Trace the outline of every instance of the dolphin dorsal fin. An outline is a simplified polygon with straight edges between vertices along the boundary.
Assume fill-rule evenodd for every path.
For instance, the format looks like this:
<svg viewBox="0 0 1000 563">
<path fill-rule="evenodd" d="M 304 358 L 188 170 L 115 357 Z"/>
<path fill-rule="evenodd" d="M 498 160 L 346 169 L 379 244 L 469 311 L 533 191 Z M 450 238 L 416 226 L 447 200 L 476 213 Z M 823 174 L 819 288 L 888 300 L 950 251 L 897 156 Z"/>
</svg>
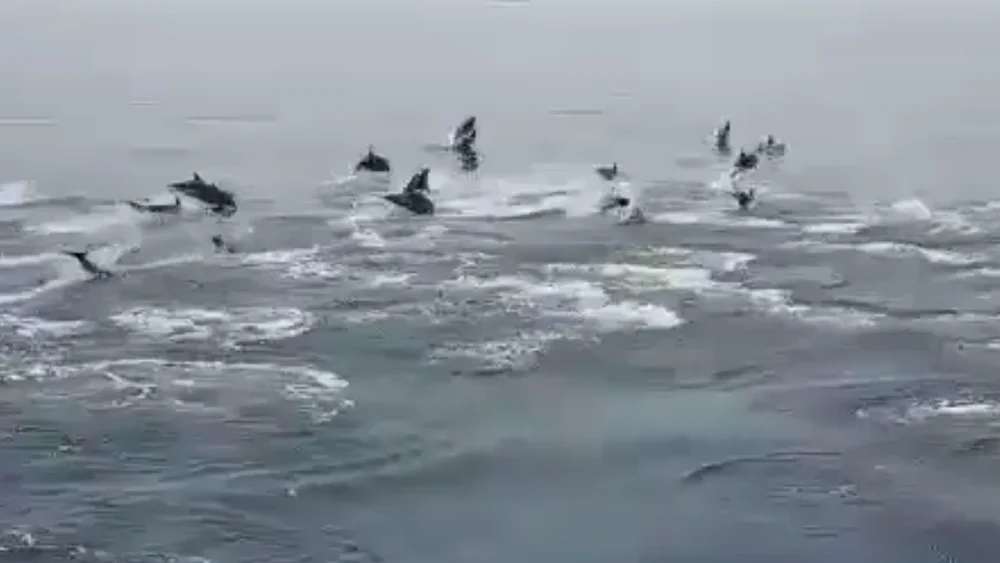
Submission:
<svg viewBox="0 0 1000 563">
<path fill-rule="evenodd" d="M 419 171 L 413 175 L 404 188 L 404 192 L 409 193 L 415 192 L 419 189 L 421 182 L 422 171 Z"/>
</svg>

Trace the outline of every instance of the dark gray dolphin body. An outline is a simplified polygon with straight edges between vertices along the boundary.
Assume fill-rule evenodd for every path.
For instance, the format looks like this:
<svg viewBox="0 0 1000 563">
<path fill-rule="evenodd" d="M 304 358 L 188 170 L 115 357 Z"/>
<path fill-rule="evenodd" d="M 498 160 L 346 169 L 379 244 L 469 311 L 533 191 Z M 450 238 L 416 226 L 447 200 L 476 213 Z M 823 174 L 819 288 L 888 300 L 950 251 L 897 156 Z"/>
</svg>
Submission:
<svg viewBox="0 0 1000 563">
<path fill-rule="evenodd" d="M 175 202 L 171 204 L 153 204 L 143 203 L 142 201 L 132 200 L 125 202 L 131 207 L 137 211 L 143 212 L 164 214 L 169 213 L 179 213 L 181 206 L 181 202 L 179 197 L 175 196 Z"/>
<path fill-rule="evenodd" d="M 231 245 L 226 242 L 221 235 L 214 235 L 211 239 L 216 251 L 229 253 L 233 253 L 237 252 L 234 246 Z"/>
<path fill-rule="evenodd" d="M 755 200 L 755 193 L 752 188 L 745 191 L 735 191 L 731 194 L 737 202 L 741 210 L 746 210 Z"/>
<path fill-rule="evenodd" d="M 430 170 L 428 167 L 424 167 L 413 175 L 404 188 L 403 192 L 408 194 L 422 192 L 426 193 L 430 191 L 429 184 L 429 176 Z"/>
<path fill-rule="evenodd" d="M 461 144 L 466 143 L 474 144 L 477 139 L 477 120 L 475 116 L 470 116 L 460 123 L 453 132 L 452 141 L 453 148 L 458 148 Z"/>
<path fill-rule="evenodd" d="M 197 192 L 207 186 L 213 185 L 204 180 L 197 172 L 194 172 L 191 179 L 171 183 L 167 185 L 171 189 L 177 190 L 183 193 L 192 192 Z"/>
<path fill-rule="evenodd" d="M 731 174 L 731 178 L 743 172 L 756 168 L 759 162 L 759 156 L 755 153 L 748 153 L 743 150 L 742 149 L 734 164 L 734 168 Z"/>
<path fill-rule="evenodd" d="M 168 188 L 172 190 L 205 203 L 213 213 L 226 217 L 234 215 L 238 209 L 234 196 L 231 192 L 221 189 L 216 185 L 205 181 L 195 172 L 192 179 L 168 184 Z"/>
<path fill-rule="evenodd" d="M 610 181 L 615 179 L 619 174 L 617 161 L 610 166 L 599 166 L 595 168 L 595 172 L 605 180 Z"/>
<path fill-rule="evenodd" d="M 465 140 L 457 146 L 455 150 L 457 154 L 461 168 L 465 171 L 471 172 L 479 169 L 480 159 L 480 155 L 476 150 L 472 141 Z"/>
<path fill-rule="evenodd" d="M 413 175 L 401 193 L 384 195 L 384 199 L 399 206 L 403 207 L 416 214 L 423 215 L 432 215 L 435 209 L 433 203 L 426 194 L 430 191 L 428 181 L 430 169 L 424 166 L 422 169 Z"/>
<path fill-rule="evenodd" d="M 374 152 L 373 146 L 369 145 L 368 152 L 355 166 L 355 172 L 365 170 L 363 171 L 386 173 L 391 171 L 391 167 L 389 159 Z"/>
<path fill-rule="evenodd" d="M 722 154 L 727 154 L 731 150 L 729 142 L 731 127 L 730 121 L 726 120 L 723 126 L 715 132 L 714 147 L 716 151 Z"/>
<path fill-rule="evenodd" d="M 114 274 L 108 270 L 101 268 L 93 263 L 88 257 L 88 251 L 60 251 L 63 253 L 76 259 L 83 269 L 88 273 L 92 275 L 97 279 L 102 279 L 114 276 Z"/>
<path fill-rule="evenodd" d="M 610 197 L 604 200 L 600 207 L 600 212 L 605 213 L 611 210 L 627 207 L 631 202 L 630 198 L 618 195 Z"/>
<path fill-rule="evenodd" d="M 382 197 L 388 201 L 419 215 L 433 215 L 435 210 L 433 202 L 423 193 L 406 193 L 388 194 Z"/>
<path fill-rule="evenodd" d="M 451 145 L 450 149 L 457 155 L 460 166 L 463 171 L 471 172 L 479 169 L 480 161 L 480 156 L 476 148 L 477 130 L 477 122 L 475 116 L 470 116 L 463 121 L 452 133 Z"/>
<path fill-rule="evenodd" d="M 601 209 L 602 213 L 615 209 L 623 211 L 629 208 L 632 204 L 631 199 L 627 197 L 618 195 L 609 199 Z M 638 206 L 633 206 L 629 215 L 620 219 L 619 224 L 624 225 L 630 225 L 643 224 L 647 222 L 645 215 Z"/>
</svg>

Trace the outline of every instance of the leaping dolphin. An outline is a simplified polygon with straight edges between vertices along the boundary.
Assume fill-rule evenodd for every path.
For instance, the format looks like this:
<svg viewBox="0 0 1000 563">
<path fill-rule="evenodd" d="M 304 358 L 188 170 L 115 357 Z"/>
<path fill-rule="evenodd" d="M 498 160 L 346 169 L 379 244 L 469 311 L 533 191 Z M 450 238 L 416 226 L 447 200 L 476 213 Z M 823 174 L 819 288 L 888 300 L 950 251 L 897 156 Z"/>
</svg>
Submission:
<svg viewBox="0 0 1000 563">
<path fill-rule="evenodd" d="M 731 178 L 735 178 L 739 174 L 756 168 L 759 162 L 759 156 L 754 152 L 747 153 L 743 148 L 734 163 L 734 167 L 730 174 Z"/>
<path fill-rule="evenodd" d="M 714 136 L 714 147 L 717 152 L 724 154 L 728 153 L 731 149 L 729 140 L 730 136 L 731 126 L 730 121 L 726 120 L 723 126 L 716 130 Z"/>
<path fill-rule="evenodd" d="M 386 173 L 390 172 L 391 168 L 389 159 L 374 152 L 373 146 L 369 145 L 367 154 L 359 161 L 355 167 L 355 172 L 363 170 L 371 172 L 375 172 Z"/>
<path fill-rule="evenodd" d="M 616 161 L 610 166 L 599 166 L 595 167 L 595 172 L 605 180 L 610 181 L 614 180 L 619 174 L 618 165 Z"/>
<path fill-rule="evenodd" d="M 404 188 L 404 193 L 430 192 L 429 179 L 430 168 L 425 166 L 421 168 L 418 172 L 413 175 Z"/>
<path fill-rule="evenodd" d="M 467 137 L 460 139 L 458 144 L 453 148 L 458 157 L 461 168 L 465 171 L 474 171 L 478 169 L 480 161 L 480 156 L 475 147 L 474 140 Z"/>
<path fill-rule="evenodd" d="M 212 212 L 228 218 L 237 212 L 238 208 L 234 195 L 230 192 L 222 189 L 215 184 L 206 182 L 195 172 L 192 179 L 168 184 L 169 189 L 198 200 L 208 205 Z"/>
<path fill-rule="evenodd" d="M 435 210 L 432 200 L 426 194 L 430 191 L 428 180 L 430 170 L 428 167 L 424 167 L 413 175 L 404 188 L 401 193 L 389 194 L 383 196 L 384 199 L 394 204 L 404 208 L 416 214 L 423 215 L 433 215 Z"/>
<path fill-rule="evenodd" d="M 471 115 L 461 122 L 450 135 L 450 144 L 452 148 L 457 150 L 460 145 L 464 143 L 473 144 L 477 141 L 477 118 Z"/>
<path fill-rule="evenodd" d="M 744 191 L 742 190 L 735 190 L 731 195 L 736 199 L 737 203 L 741 210 L 747 210 L 751 204 L 755 201 L 755 192 L 753 188 Z"/>
</svg>

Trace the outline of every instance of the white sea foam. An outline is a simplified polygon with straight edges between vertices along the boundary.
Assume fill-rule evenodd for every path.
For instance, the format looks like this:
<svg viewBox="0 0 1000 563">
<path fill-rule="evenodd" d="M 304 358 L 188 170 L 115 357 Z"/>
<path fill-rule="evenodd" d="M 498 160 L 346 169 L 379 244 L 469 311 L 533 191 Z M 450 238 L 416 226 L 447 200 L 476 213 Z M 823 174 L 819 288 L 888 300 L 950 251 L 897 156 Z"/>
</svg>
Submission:
<svg viewBox="0 0 1000 563">
<path fill-rule="evenodd" d="M 936 419 L 1000 419 L 1000 403 L 991 400 L 942 398 L 930 400 L 909 401 L 902 405 L 891 407 L 883 407 L 860 409 L 856 413 L 859 418 L 872 419 L 880 419 L 890 422 L 901 424 L 910 424 L 926 422 Z"/>
<path fill-rule="evenodd" d="M 315 321 L 313 314 L 296 309 L 284 307 L 248 307 L 217 310 L 187 308 L 174 310 L 151 307 L 136 307 L 121 312 L 111 317 L 112 321 L 124 328 L 147 336 L 181 341 L 188 340 L 216 340 L 227 347 L 250 342 L 285 340 L 301 335 L 311 329 Z"/>
<path fill-rule="evenodd" d="M 157 405 L 175 410 L 190 410 L 228 414 L 245 402 L 252 404 L 258 402 L 260 394 L 277 393 L 301 406 L 315 422 L 324 422 L 354 404 L 344 396 L 348 383 L 335 373 L 305 366 L 262 363 L 229 363 L 218 361 L 172 361 L 155 358 L 134 358 L 52 366 L 48 373 L 35 373 L 33 379 L 55 379 L 51 383 L 78 402 L 104 408 L 111 407 L 126 408 L 139 405 Z M 42 387 L 42 393 L 53 399 L 55 387 Z"/>
<path fill-rule="evenodd" d="M 22 338 L 63 337 L 79 334 L 88 330 L 93 326 L 90 322 L 82 320 L 65 321 L 44 319 L 36 317 L 24 317 L 6 313 L 0 313 L 0 331 L 9 330 L 14 334 Z"/>
<path fill-rule="evenodd" d="M 600 285 L 584 280 L 563 280 L 537 281 L 521 276 L 501 276 L 490 278 L 474 276 L 461 276 L 443 283 L 443 287 L 454 290 L 493 291 L 497 292 L 501 300 L 514 307 L 532 310 L 546 316 L 578 319 L 599 330 L 611 331 L 629 328 L 647 328 L 668 329 L 682 324 L 683 320 L 673 311 L 660 305 L 629 300 L 613 300 Z"/>
</svg>

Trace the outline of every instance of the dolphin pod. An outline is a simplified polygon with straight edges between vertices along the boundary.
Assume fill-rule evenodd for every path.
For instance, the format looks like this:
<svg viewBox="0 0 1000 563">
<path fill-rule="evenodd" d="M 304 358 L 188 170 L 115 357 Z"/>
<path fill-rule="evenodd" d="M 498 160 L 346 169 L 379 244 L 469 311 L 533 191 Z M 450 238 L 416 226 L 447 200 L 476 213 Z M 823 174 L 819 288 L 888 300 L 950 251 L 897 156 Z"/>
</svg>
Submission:
<svg viewBox="0 0 1000 563">
<path fill-rule="evenodd" d="M 225 218 L 233 217 L 239 208 L 234 193 L 204 179 L 195 171 L 190 179 L 167 183 L 168 190 L 203 203 L 209 213 Z M 435 215 L 435 205 L 429 196 L 429 167 L 423 166 L 413 174 L 400 192 L 382 195 L 384 200 L 418 215 Z M 476 146 L 478 135 L 476 116 L 469 116 L 450 132 L 447 149 L 457 155 L 462 169 L 468 171 L 477 170 L 481 158 Z M 786 145 L 776 140 L 773 135 L 766 135 L 751 152 L 741 148 L 728 176 L 734 180 L 757 168 L 762 157 L 779 158 L 785 154 Z M 622 220 L 622 224 L 646 223 L 645 215 L 633 199 L 612 193 L 599 205 L 602 213 L 615 209 L 622 211 L 630 210 L 629 215 Z M 391 162 L 386 156 L 376 153 L 373 145 L 369 145 L 367 153 L 355 164 L 354 172 L 391 173 Z M 136 211 L 154 214 L 178 214 L 181 208 L 181 198 L 175 194 L 173 203 L 155 204 L 145 200 L 131 200 L 124 202 Z M 90 250 L 84 251 L 59 251 L 75 259 L 86 272 L 97 278 L 110 278 L 113 273 L 94 264 L 89 257 Z M 712 147 L 720 156 L 729 155 L 731 123 L 727 120 L 713 132 Z M 741 210 L 747 210 L 756 200 L 755 190 L 751 188 L 744 190 L 734 186 L 731 195 Z M 595 166 L 594 171 L 603 179 L 610 182 L 624 176 L 616 161 L 609 165 Z M 233 253 L 238 251 L 219 235 L 210 238 L 216 250 L 220 252 Z"/>
<path fill-rule="evenodd" d="M 472 171 L 479 169 L 480 155 L 476 145 L 478 137 L 478 122 L 476 116 L 467 116 L 449 133 L 447 149 L 456 155 L 463 170 Z M 382 197 L 387 201 L 421 215 L 432 215 L 435 207 L 428 194 L 427 177 L 429 170 L 425 167 L 413 175 L 406 187 L 399 193 L 387 194 Z M 741 149 L 733 164 L 729 176 L 734 181 L 757 168 L 762 157 L 777 158 L 785 155 L 786 145 L 777 141 L 773 135 L 768 135 L 751 151 Z M 375 152 L 370 144 L 368 153 L 356 164 L 355 171 L 390 172 L 389 158 Z M 728 119 L 713 132 L 712 148 L 721 156 L 728 156 L 731 151 L 732 123 Z M 642 212 L 631 198 L 619 197 L 607 197 L 601 205 L 602 212 L 614 209 L 632 208 L 633 222 L 644 222 Z M 610 165 L 595 166 L 595 171 L 603 180 L 611 182 L 627 176 L 620 170 L 618 162 L 614 162 Z M 734 186 L 732 194 L 740 209 L 746 210 L 756 199 L 755 190 L 739 190 Z"/>
</svg>

